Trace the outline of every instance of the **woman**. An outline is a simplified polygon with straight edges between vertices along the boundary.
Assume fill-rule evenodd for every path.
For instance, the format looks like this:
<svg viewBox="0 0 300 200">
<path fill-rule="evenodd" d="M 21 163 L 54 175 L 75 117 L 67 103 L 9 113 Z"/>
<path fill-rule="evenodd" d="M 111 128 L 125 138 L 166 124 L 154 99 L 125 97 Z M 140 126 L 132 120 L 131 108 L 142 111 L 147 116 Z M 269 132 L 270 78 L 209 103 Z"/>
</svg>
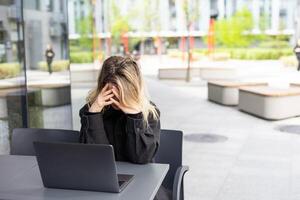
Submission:
<svg viewBox="0 0 300 200">
<path fill-rule="evenodd" d="M 129 57 L 124 58 L 120 56 L 113 56 L 104 61 L 98 80 L 98 84 L 96 88 L 90 92 L 86 100 L 87 104 L 80 110 L 81 123 L 82 125 L 81 129 L 80 142 L 85 143 L 112 144 L 114 148 L 116 161 L 127 161 L 142 164 L 151 162 L 158 148 L 159 144 L 160 125 L 158 108 L 147 99 L 143 82 L 139 67 L 135 61 Z"/>
<path fill-rule="evenodd" d="M 87 103 L 80 111 L 81 122 L 80 143 L 88 143 L 111 144 L 114 148 L 115 157 L 117 161 L 126 161 L 134 163 L 143 164 L 151 162 L 157 151 L 159 145 L 160 133 L 160 113 L 156 106 L 148 100 L 143 80 L 138 64 L 134 60 L 129 57 L 113 56 L 104 61 L 98 80 L 97 87 L 89 93 L 86 99 Z M 168 199 L 166 190 L 160 189 L 158 193 L 159 199 Z"/>
</svg>

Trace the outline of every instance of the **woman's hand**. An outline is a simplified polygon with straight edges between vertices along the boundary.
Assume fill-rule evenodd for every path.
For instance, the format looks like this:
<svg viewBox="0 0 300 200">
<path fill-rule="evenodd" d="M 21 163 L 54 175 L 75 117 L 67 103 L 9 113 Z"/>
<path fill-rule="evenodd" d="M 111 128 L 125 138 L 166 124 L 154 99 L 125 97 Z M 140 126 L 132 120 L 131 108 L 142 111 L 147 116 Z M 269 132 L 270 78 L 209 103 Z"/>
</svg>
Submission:
<svg viewBox="0 0 300 200">
<path fill-rule="evenodd" d="M 128 114 L 136 114 L 142 112 L 139 109 L 128 107 L 125 106 L 120 103 L 119 100 L 117 100 L 112 97 L 111 96 L 110 101 L 112 101 L 115 106 L 116 106 L 125 113 Z M 113 86 L 111 90 L 112 90 L 112 92 L 117 99 L 119 99 L 119 92 L 115 86 Z"/>
<path fill-rule="evenodd" d="M 109 90 L 109 84 L 106 84 L 104 88 L 101 91 L 97 97 L 95 102 L 93 103 L 89 109 L 89 112 L 101 112 L 104 107 L 113 103 L 113 101 L 111 101 L 111 99 L 114 95 L 114 94 L 110 88 Z"/>
</svg>

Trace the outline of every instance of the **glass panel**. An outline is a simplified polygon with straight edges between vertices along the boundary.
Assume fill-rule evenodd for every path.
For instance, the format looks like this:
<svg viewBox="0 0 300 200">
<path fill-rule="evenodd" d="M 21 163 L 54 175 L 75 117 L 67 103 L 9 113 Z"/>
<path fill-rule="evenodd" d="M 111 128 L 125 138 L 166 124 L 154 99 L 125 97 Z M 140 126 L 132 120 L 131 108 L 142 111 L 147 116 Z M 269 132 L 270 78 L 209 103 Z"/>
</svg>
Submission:
<svg viewBox="0 0 300 200">
<path fill-rule="evenodd" d="M 24 49 L 22 19 L 21 1 L 19 0 L 12 1 L 6 0 L 0 2 L 0 154 L 9 154 L 9 141 L 12 130 L 17 127 L 27 127 L 26 104 L 26 92 L 24 66 Z"/>
<path fill-rule="evenodd" d="M 51 0 L 47 1 L 41 1 L 40 10 L 33 10 L 24 8 L 24 18 L 25 24 L 24 28 L 25 34 L 27 84 L 28 92 L 28 105 L 29 127 L 46 128 L 72 129 L 70 91 L 70 79 L 69 72 L 67 26 L 67 0 Z"/>
</svg>

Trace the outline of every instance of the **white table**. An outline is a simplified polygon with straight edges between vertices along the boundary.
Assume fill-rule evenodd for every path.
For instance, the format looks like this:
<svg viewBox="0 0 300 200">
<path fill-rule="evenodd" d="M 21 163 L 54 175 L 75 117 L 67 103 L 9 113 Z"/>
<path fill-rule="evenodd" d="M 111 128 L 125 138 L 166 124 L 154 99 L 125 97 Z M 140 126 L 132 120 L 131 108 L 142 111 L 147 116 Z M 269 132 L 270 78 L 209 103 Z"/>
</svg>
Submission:
<svg viewBox="0 0 300 200">
<path fill-rule="evenodd" d="M 59 199 L 68 200 L 99 200 L 103 199 L 108 200 L 152 200 L 157 192 L 161 184 L 169 169 L 169 165 L 152 163 L 144 165 L 139 165 L 123 162 L 117 162 L 118 173 L 130 174 L 134 174 L 135 176 L 132 182 L 120 193 L 113 193 L 97 192 L 73 190 L 54 189 L 44 188 L 42 182 L 35 156 L 22 156 L 0 155 L 0 199 L 44 200 L 61 200 Z"/>
</svg>

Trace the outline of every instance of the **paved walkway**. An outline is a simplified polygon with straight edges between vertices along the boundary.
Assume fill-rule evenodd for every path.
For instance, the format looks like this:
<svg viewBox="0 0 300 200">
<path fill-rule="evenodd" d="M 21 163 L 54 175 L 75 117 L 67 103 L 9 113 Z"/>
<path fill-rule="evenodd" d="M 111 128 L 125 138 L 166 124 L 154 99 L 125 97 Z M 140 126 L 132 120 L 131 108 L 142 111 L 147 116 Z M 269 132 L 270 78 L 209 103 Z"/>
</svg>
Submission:
<svg viewBox="0 0 300 200">
<path fill-rule="evenodd" d="M 177 82 L 159 82 L 149 78 L 148 83 L 150 93 L 154 102 L 157 104 L 161 111 L 162 128 L 177 129 L 183 130 L 186 138 L 184 142 L 184 164 L 190 165 L 190 172 L 187 174 L 185 183 L 186 199 L 193 200 L 283 200 L 296 200 L 300 199 L 300 165 L 300 135 L 285 133 L 278 130 L 278 126 L 290 124 L 295 125 L 300 125 L 300 118 L 295 118 L 276 122 L 266 121 L 241 112 L 234 107 L 225 107 L 206 101 L 206 95 L 207 89 L 204 83 L 193 83 L 188 85 Z M 210 139 L 204 139 L 204 142 L 188 141 L 188 134 L 197 134 L 203 138 L 203 134 L 215 134 L 228 138 L 219 142 L 214 142 Z"/>
</svg>

